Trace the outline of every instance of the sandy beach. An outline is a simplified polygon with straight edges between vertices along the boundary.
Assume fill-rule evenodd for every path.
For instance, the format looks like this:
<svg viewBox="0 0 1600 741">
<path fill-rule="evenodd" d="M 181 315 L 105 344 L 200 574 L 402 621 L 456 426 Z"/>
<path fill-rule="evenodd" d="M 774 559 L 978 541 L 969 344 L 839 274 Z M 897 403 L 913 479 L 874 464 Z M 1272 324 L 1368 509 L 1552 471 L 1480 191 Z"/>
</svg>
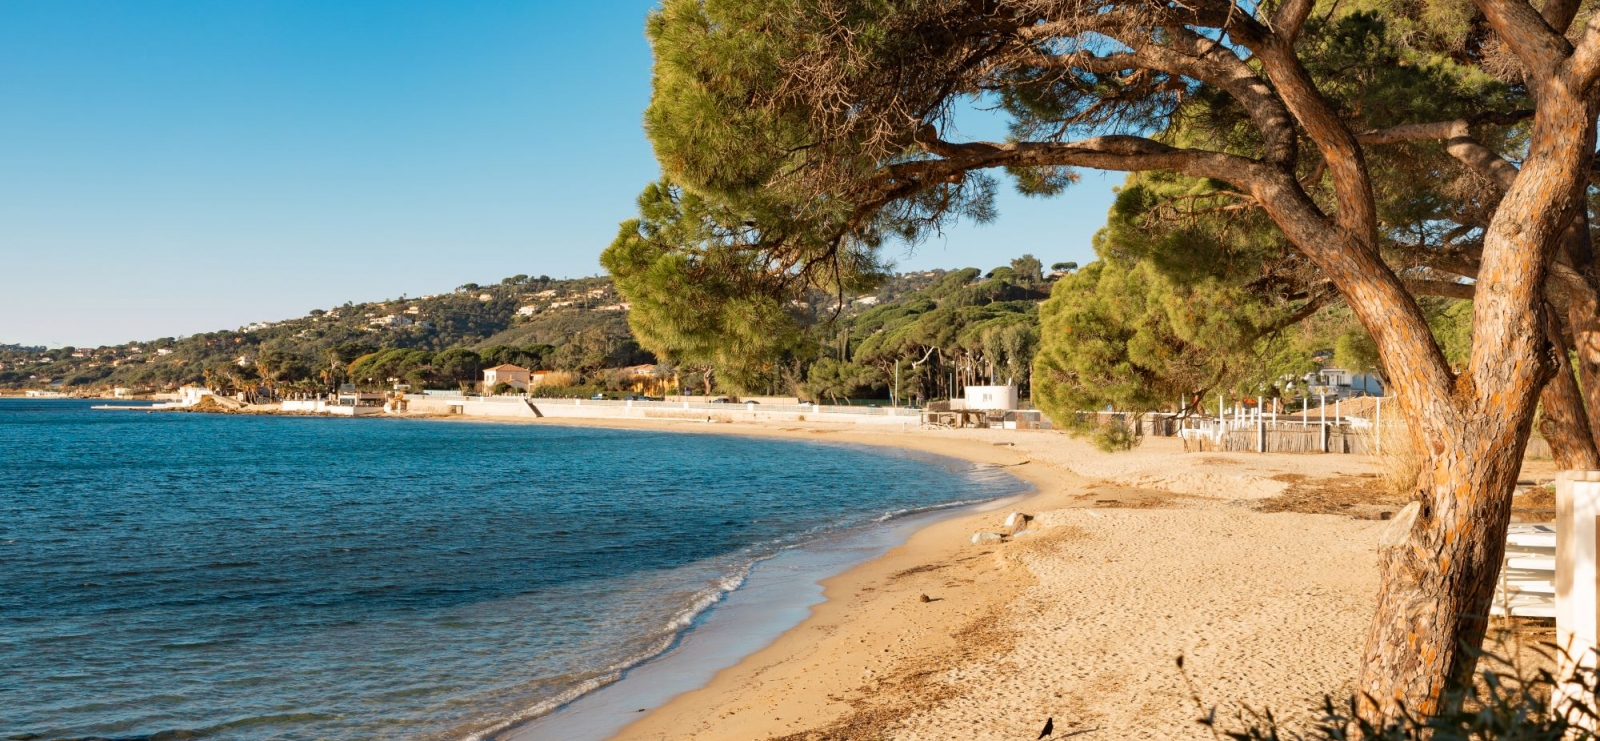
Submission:
<svg viewBox="0 0 1600 741">
<path fill-rule="evenodd" d="M 888 431 L 809 425 L 781 426 L 625 421 L 606 426 L 769 436 L 901 447 L 1003 467 L 1038 489 L 1012 508 L 956 517 L 928 526 L 885 555 L 824 582 L 826 598 L 802 624 L 697 689 L 641 716 L 615 738 L 621 740 L 1028 739 L 1052 716 L 1059 733 L 1141 738 L 1211 738 L 1196 721 L 1202 704 L 1225 719 L 1268 708 L 1290 726 L 1316 717 L 1323 695 L 1349 692 L 1378 583 L 1374 550 L 1386 517 L 1401 503 L 1380 494 L 1375 462 L 1364 456 L 1184 452 L 1176 439 L 1151 439 L 1132 452 L 1107 454 L 1061 433 L 999 430 Z M 976 546 L 968 540 L 975 531 L 999 531 L 1010 510 L 1036 516 L 1026 535 Z M 1187 680 L 1174 659 L 1185 655 Z"/>
</svg>

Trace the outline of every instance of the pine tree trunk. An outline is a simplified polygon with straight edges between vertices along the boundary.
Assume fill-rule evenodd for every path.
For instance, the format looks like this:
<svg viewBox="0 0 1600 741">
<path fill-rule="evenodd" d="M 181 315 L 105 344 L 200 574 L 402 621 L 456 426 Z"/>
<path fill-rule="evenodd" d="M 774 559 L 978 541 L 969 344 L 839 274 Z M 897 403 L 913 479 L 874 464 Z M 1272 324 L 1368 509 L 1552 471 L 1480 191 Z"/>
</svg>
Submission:
<svg viewBox="0 0 1600 741">
<path fill-rule="evenodd" d="M 1470 424 L 1448 432 L 1424 421 L 1430 432 L 1414 436 L 1414 445 L 1425 442 L 1417 502 L 1392 524 L 1379 551 L 1383 579 L 1376 612 L 1367 640 L 1358 688 L 1365 696 L 1364 718 L 1392 720 L 1402 705 L 1423 716 L 1439 711 L 1449 682 L 1471 677 L 1476 660 L 1467 648 L 1476 649 L 1482 641 L 1503 554 L 1512 496 L 1528 434 L 1531 411 L 1507 410 L 1505 415 L 1477 415 Z"/>
<path fill-rule="evenodd" d="M 1560 470 L 1589 470 L 1600 469 L 1600 452 L 1596 448 L 1590 417 L 1586 412 L 1586 403 L 1572 369 L 1563 353 L 1556 353 L 1557 371 L 1540 395 L 1540 431 L 1550 445 L 1553 459 Z"/>
</svg>

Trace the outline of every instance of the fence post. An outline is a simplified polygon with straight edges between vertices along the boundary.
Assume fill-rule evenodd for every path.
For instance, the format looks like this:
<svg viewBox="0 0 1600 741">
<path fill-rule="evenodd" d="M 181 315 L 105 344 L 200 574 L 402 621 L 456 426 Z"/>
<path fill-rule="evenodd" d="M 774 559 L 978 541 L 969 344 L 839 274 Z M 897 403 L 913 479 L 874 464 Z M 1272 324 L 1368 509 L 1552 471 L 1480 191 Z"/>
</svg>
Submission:
<svg viewBox="0 0 1600 741">
<path fill-rule="evenodd" d="M 1259 400 L 1258 398 L 1257 429 L 1257 452 L 1262 453 L 1266 452 L 1266 434 L 1264 422 L 1259 412 Z"/>
<path fill-rule="evenodd" d="M 1321 395 L 1319 410 L 1321 430 L 1321 449 L 1323 453 L 1329 452 L 1329 439 L 1326 415 L 1326 393 Z"/>
<path fill-rule="evenodd" d="M 1226 421 L 1225 398 L 1223 394 L 1219 391 L 1219 412 L 1214 435 L 1214 442 L 1220 447 L 1223 435 L 1223 431 Z"/>
<path fill-rule="evenodd" d="M 1374 397 L 1375 401 L 1374 435 L 1376 454 L 1381 455 L 1382 449 L 1381 404 L 1383 396 Z"/>
<path fill-rule="evenodd" d="M 1587 694 L 1581 683 L 1567 682 L 1577 667 L 1594 669 L 1600 606 L 1598 599 L 1600 575 L 1596 571 L 1597 523 L 1600 519 L 1600 471 L 1560 471 L 1556 480 L 1557 533 L 1556 546 L 1556 639 L 1562 652 L 1558 657 L 1559 670 L 1557 676 L 1563 683 L 1557 691 L 1560 700 L 1584 699 Z M 1577 723 L 1590 728 L 1592 720 L 1578 717 Z M 1552 702 L 1557 708 L 1565 702 Z"/>
</svg>

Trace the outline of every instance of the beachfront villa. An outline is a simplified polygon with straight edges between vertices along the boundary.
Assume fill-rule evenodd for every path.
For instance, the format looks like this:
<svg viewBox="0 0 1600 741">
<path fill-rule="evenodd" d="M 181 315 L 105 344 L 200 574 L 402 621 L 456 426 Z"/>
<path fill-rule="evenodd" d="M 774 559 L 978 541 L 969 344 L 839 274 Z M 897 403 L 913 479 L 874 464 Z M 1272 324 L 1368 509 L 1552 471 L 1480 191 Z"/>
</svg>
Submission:
<svg viewBox="0 0 1600 741">
<path fill-rule="evenodd" d="M 532 384 L 532 370 L 511 364 L 503 364 L 483 371 L 484 377 L 482 388 L 486 393 L 499 384 L 503 383 L 526 392 Z"/>
<path fill-rule="evenodd" d="M 335 409 L 327 410 L 331 413 L 354 414 L 363 414 L 382 413 L 386 400 L 385 395 L 379 392 L 362 391 L 352 384 L 342 384 L 335 398 Z"/>
<path fill-rule="evenodd" d="M 187 407 L 197 406 L 204 397 L 214 395 L 210 389 L 194 384 L 187 384 L 178 389 L 178 402 L 180 406 Z"/>
<path fill-rule="evenodd" d="M 1359 373 L 1346 369 L 1334 367 L 1325 367 L 1309 375 L 1305 378 L 1311 396 L 1325 396 L 1331 399 L 1338 399 L 1369 396 L 1381 396 L 1385 394 L 1382 380 L 1375 375 Z"/>
</svg>

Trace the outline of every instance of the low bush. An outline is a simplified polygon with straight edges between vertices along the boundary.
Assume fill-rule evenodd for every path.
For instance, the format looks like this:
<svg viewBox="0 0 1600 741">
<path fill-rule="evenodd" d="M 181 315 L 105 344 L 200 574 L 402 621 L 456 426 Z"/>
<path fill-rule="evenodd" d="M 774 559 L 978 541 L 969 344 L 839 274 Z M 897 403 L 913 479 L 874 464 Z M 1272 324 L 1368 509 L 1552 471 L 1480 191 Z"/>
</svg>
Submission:
<svg viewBox="0 0 1600 741">
<path fill-rule="evenodd" d="M 547 383 L 542 383 L 533 387 L 530 392 L 531 396 L 535 398 L 573 398 L 586 399 L 605 392 L 603 388 L 594 384 L 572 385 L 554 385 Z"/>
<path fill-rule="evenodd" d="M 1493 653 L 1482 653 L 1477 678 L 1470 686 L 1449 691 L 1442 711 L 1428 718 L 1403 710 L 1397 720 L 1380 728 L 1357 718 L 1355 697 L 1339 701 L 1325 697 L 1320 719 L 1304 728 L 1286 729 L 1270 711 L 1240 713 L 1231 730 L 1210 711 L 1202 711 L 1201 723 L 1209 727 L 1217 740 L 1252 741 L 1591 741 L 1599 724 L 1596 674 L 1584 669 L 1570 677 L 1570 700 L 1552 702 L 1561 696 L 1561 683 L 1548 669 L 1530 670 Z M 1198 707 L 1202 703 L 1190 682 L 1190 691 Z M 1554 646 L 1547 644 L 1544 648 L 1558 654 Z M 1182 672 L 1182 657 L 1177 660 Z"/>
<path fill-rule="evenodd" d="M 1129 420 L 1122 418 L 1114 418 L 1094 426 L 1091 433 L 1091 439 L 1098 449 L 1107 453 L 1131 450 L 1143 442 L 1142 430 L 1136 420 Z"/>
</svg>

